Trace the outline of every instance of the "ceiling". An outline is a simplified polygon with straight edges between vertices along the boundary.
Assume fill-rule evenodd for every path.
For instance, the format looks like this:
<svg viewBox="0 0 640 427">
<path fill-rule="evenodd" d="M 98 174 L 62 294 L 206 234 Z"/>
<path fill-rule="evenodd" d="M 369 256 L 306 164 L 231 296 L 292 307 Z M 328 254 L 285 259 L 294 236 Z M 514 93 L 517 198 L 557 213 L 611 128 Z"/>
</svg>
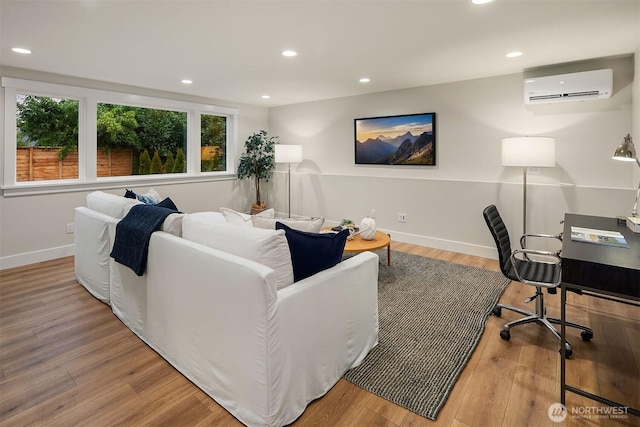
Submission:
<svg viewBox="0 0 640 427">
<path fill-rule="evenodd" d="M 640 45 L 640 0 L 499 0 L 483 5 L 473 5 L 470 0 L 413 0 L 361 1 L 301 0 L 276 1 L 268 0 L 172 0 L 88 0 L 62 1 L 0 0 L 0 65 L 16 67 L 269 107 L 514 73 L 542 66 L 634 53 Z M 29 48 L 33 54 L 23 55 L 10 51 L 14 47 Z M 280 54 L 287 48 L 298 52 L 297 57 L 287 58 Z M 504 56 L 510 51 L 522 51 L 522 56 L 509 59 Z M 191 86 L 181 83 L 182 78 L 193 80 Z M 372 80 L 361 84 L 359 79 L 366 76 Z"/>
</svg>

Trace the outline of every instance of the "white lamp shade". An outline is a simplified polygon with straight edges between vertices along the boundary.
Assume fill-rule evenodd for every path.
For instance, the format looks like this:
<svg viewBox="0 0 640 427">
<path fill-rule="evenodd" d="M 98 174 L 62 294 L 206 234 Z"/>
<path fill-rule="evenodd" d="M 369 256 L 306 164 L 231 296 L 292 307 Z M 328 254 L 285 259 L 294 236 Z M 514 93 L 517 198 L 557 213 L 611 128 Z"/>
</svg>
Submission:
<svg viewBox="0 0 640 427">
<path fill-rule="evenodd" d="M 547 137 L 514 137 L 502 139 L 502 166 L 537 167 L 555 167 L 555 138 Z"/>
<path fill-rule="evenodd" d="M 289 145 L 275 144 L 275 163 L 296 163 L 302 161 L 302 145 Z"/>
</svg>

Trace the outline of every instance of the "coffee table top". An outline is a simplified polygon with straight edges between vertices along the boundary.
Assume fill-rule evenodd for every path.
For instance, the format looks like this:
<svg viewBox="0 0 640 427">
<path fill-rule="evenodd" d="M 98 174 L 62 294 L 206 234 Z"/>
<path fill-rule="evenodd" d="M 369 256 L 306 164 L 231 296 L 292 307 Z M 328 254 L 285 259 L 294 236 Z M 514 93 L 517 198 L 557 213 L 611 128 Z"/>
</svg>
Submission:
<svg viewBox="0 0 640 427">
<path fill-rule="evenodd" d="M 371 240 L 364 240 L 360 235 L 356 235 L 353 239 L 347 240 L 345 245 L 344 252 L 355 252 L 372 251 L 383 248 L 389 246 L 390 242 L 390 236 L 385 233 L 380 231 L 376 231 L 375 239 Z"/>
</svg>

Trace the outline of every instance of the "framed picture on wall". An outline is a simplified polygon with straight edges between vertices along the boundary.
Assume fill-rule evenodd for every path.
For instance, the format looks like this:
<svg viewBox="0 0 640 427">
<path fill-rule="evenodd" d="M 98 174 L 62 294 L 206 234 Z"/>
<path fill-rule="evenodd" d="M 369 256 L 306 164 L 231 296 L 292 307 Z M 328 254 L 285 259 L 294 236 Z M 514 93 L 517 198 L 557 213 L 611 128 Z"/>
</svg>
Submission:
<svg viewBox="0 0 640 427">
<path fill-rule="evenodd" d="M 355 164 L 402 165 L 434 166 L 436 162 L 436 126 L 435 113 L 421 113 L 404 115 L 363 118 L 354 118 L 355 142 Z"/>
</svg>

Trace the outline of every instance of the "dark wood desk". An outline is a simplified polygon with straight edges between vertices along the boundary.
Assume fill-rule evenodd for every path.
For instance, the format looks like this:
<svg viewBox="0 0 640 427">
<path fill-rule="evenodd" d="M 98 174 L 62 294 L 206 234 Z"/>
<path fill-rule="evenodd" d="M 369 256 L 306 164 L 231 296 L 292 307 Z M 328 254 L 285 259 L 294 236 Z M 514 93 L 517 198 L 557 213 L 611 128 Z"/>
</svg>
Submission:
<svg viewBox="0 0 640 427">
<path fill-rule="evenodd" d="M 640 299 L 640 233 L 634 233 L 624 224 L 618 224 L 616 219 L 600 217 L 570 214 L 565 214 L 564 233 L 562 248 L 562 273 L 563 281 L 575 288 L 586 289 L 606 294 L 610 294 L 624 298 Z M 617 231 L 623 234 L 630 248 L 621 248 L 596 244 L 571 241 L 571 226 L 604 230 Z"/>
<path fill-rule="evenodd" d="M 583 294 L 598 297 L 608 296 L 615 297 L 619 302 L 640 301 L 640 233 L 634 233 L 624 224 L 618 224 L 617 219 L 571 214 L 565 215 L 562 251 L 561 315 L 561 403 L 566 406 L 566 390 L 610 406 L 624 407 L 626 406 L 566 384 L 566 355 L 565 351 L 566 333 L 566 288 L 581 289 Z M 571 241 L 571 226 L 602 230 L 617 231 L 623 234 L 630 248 L 623 248 L 590 243 Z M 628 408 L 627 412 L 640 417 L 639 409 Z"/>
</svg>

